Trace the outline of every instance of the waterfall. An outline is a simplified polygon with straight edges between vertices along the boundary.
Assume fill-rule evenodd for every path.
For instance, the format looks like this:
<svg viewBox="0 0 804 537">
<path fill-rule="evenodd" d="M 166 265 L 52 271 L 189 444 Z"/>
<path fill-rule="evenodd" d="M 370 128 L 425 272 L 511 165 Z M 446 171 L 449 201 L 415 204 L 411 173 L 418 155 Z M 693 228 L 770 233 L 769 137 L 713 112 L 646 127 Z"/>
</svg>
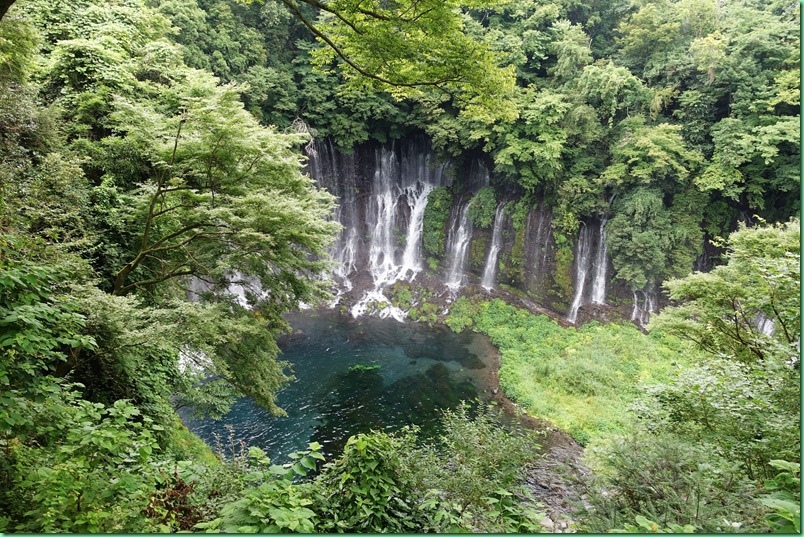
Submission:
<svg viewBox="0 0 804 537">
<path fill-rule="evenodd" d="M 458 217 L 453 219 L 454 223 L 448 234 L 447 241 L 447 249 L 449 261 L 448 270 L 445 277 L 445 285 L 454 292 L 458 290 L 464 283 L 464 267 L 473 230 L 471 223 L 468 217 L 471 202 L 462 206 L 458 205 Z"/>
<path fill-rule="evenodd" d="M 534 290 L 546 290 L 551 277 L 551 268 L 548 263 L 551 250 L 552 230 L 552 215 L 543 200 L 538 205 L 533 207 L 528 213 L 525 226 L 525 267 L 524 282 L 527 287 Z"/>
<path fill-rule="evenodd" d="M 775 324 L 773 320 L 768 317 L 761 311 L 759 311 L 756 316 L 752 319 L 753 323 L 758 331 L 765 336 L 772 337 L 775 331 Z"/>
<path fill-rule="evenodd" d="M 542 251 L 537 250 L 534 259 L 534 265 L 533 270 L 534 274 L 539 274 L 542 267 L 546 264 L 547 244 L 542 237 L 542 233 L 544 226 L 545 215 L 544 211 L 539 211 L 538 222 L 535 235 L 534 246 Z M 528 226 L 530 223 L 530 217 L 528 220 Z"/>
<path fill-rule="evenodd" d="M 373 311 L 381 317 L 390 317 L 402 321 L 407 313 L 392 306 L 384 293 L 385 288 L 400 280 L 412 281 L 422 269 L 422 238 L 424 214 L 429 194 L 434 188 L 446 185 L 448 163 L 436 164 L 429 144 L 414 141 L 402 144 L 398 149 L 395 145 L 378 147 L 374 153 L 374 172 L 363 190 L 364 196 L 356 200 L 353 189 L 352 198 L 342 198 L 339 210 L 339 218 L 351 217 L 352 226 L 341 220 L 345 230 L 336 245 L 334 257 L 347 274 L 360 271 L 361 262 L 370 275 L 373 288 L 364 291 L 361 298 L 351 308 L 352 315 L 356 317 Z M 361 253 L 361 234 L 357 226 L 362 223 L 367 250 Z M 357 217 L 357 206 L 364 206 L 365 217 L 361 223 Z M 351 291 L 351 282 L 342 277 L 342 286 Z M 350 170 L 352 185 L 355 176 L 354 164 Z"/>
<path fill-rule="evenodd" d="M 382 149 L 377 150 L 377 165 L 375 170 L 373 183 L 374 191 L 369 203 L 368 212 L 368 222 L 373 224 L 369 236 L 369 268 L 375 287 L 379 288 L 394 281 L 399 271 L 399 267 L 395 261 L 395 235 L 397 208 L 399 193 L 394 180 L 398 170 L 395 152 Z"/>
<path fill-rule="evenodd" d="M 396 279 L 404 279 L 409 272 L 411 281 L 415 278 L 416 274 L 422 270 L 422 264 L 421 255 L 422 247 L 421 243 L 422 237 L 424 213 L 427 203 L 427 197 L 434 187 L 432 184 L 417 183 L 413 188 L 407 188 L 404 193 L 409 206 L 412 207 L 401 267 L 397 275 Z"/>
<path fill-rule="evenodd" d="M 657 311 L 657 297 L 656 292 L 649 289 L 643 290 L 633 290 L 634 305 L 631 316 L 631 320 L 637 322 L 641 327 L 645 327 L 649 322 L 651 314 Z M 638 293 L 640 293 L 643 297 L 641 306 L 640 303 Z"/>
<path fill-rule="evenodd" d="M 583 300 L 583 293 L 587 277 L 591 267 L 591 237 L 590 239 L 591 229 L 588 225 L 582 224 L 583 228 L 580 233 L 575 255 L 575 264 L 576 268 L 575 281 L 575 294 L 567 319 L 571 323 L 575 323 L 577 319 L 577 314 Z"/>
<path fill-rule="evenodd" d="M 479 159 L 475 159 L 470 162 L 469 171 L 466 182 L 466 186 L 470 190 L 475 192 L 486 186 L 490 186 L 490 174 L 488 169 L 483 161 Z"/>
<path fill-rule="evenodd" d="M 481 282 L 481 286 L 490 291 L 496 282 L 497 262 L 499 252 L 501 248 L 502 238 L 502 228 L 504 212 L 504 204 L 500 203 L 497 208 L 494 220 L 491 245 L 486 262 Z"/>
<path fill-rule="evenodd" d="M 607 217 L 602 217 L 600 224 L 599 238 L 594 266 L 595 270 L 592 288 L 591 301 L 594 304 L 605 304 L 606 288 L 607 252 L 605 229 Z"/>
<path fill-rule="evenodd" d="M 356 181 L 357 176 L 354 155 L 344 155 L 337 152 L 330 140 L 314 140 L 308 149 L 308 171 L 317 184 L 337 197 L 338 205 L 332 217 L 342 225 L 342 229 L 328 252 L 334 261 L 333 274 L 336 282 L 347 291 L 352 289 L 351 275 L 357 271 L 357 259 L 360 242 L 360 233 L 358 229 L 360 222 L 355 195 L 357 190 Z"/>
</svg>

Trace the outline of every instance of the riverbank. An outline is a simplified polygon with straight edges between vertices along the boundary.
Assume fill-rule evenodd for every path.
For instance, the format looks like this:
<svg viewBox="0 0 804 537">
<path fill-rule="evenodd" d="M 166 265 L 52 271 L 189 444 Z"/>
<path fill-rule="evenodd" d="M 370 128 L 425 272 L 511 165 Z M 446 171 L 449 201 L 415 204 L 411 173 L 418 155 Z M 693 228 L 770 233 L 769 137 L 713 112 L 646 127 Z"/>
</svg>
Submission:
<svg viewBox="0 0 804 537">
<path fill-rule="evenodd" d="M 501 408 L 505 414 L 514 418 L 521 426 L 544 434 L 539 452 L 541 456 L 527 470 L 526 484 L 535 499 L 544 505 L 546 517 L 541 521 L 546 532 L 573 532 L 572 510 L 574 505 L 583 502 L 584 491 L 577 481 L 590 472 L 583 460 L 584 448 L 569 435 L 548 421 L 531 416 L 507 396 L 500 386 L 499 378 L 501 357 L 499 349 L 492 344 L 490 339 L 482 338 L 483 349 L 479 348 L 475 352 L 484 352 L 491 358 L 487 373 L 488 377 L 484 382 L 490 389 L 489 398 Z"/>
</svg>

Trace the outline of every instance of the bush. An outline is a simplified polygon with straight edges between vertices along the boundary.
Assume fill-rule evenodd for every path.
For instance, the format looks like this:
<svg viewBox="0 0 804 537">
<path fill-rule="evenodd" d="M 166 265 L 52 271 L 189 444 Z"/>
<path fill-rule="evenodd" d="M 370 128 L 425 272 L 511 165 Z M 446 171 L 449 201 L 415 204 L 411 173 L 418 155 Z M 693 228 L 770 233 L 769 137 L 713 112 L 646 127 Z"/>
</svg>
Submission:
<svg viewBox="0 0 804 537">
<path fill-rule="evenodd" d="M 779 458 L 794 459 L 800 455 L 799 399 L 799 373 L 792 368 L 775 366 L 771 363 L 748 366 L 729 360 L 710 358 L 706 363 L 681 372 L 677 377 L 662 384 L 648 387 L 645 396 L 640 399 L 637 409 L 644 422 L 654 430 L 664 430 L 687 438 L 704 440 L 715 446 L 718 454 L 739 464 L 748 477 L 753 479 L 773 477 L 770 460 Z"/>
<path fill-rule="evenodd" d="M 708 533 L 719 532 L 749 531 L 755 529 L 759 511 L 751 497 L 754 490 L 753 485 L 741 476 L 738 466 L 712 454 L 711 446 L 691 444 L 685 440 L 670 436 L 635 435 L 615 442 L 606 450 L 595 452 L 601 467 L 598 476 L 587 479 L 587 500 L 592 508 L 578 510 L 583 531 L 605 532 L 612 528 L 627 526 L 640 517 L 654 521 L 658 527 L 676 527 L 693 526 Z"/>
<path fill-rule="evenodd" d="M 321 514 L 322 523 L 318 531 L 361 532 L 395 532 L 414 531 L 425 523 L 426 518 L 418 507 L 422 499 L 405 467 L 403 455 L 413 449 L 415 437 L 410 434 L 391 436 L 384 433 L 374 433 L 369 435 L 360 434 L 349 438 L 343 453 L 338 460 L 327 465 L 324 472 L 316 482 L 319 492 L 317 509 Z"/>
<path fill-rule="evenodd" d="M 450 309 L 448 317 L 445 319 L 445 323 L 453 332 L 460 333 L 466 328 L 471 328 L 473 324 L 472 316 L 474 313 L 474 309 L 468 299 L 461 297 L 456 300 Z"/>
<path fill-rule="evenodd" d="M 494 221 L 497 203 L 494 189 L 490 185 L 482 188 L 472 197 L 468 211 L 468 217 L 475 226 L 482 228 L 487 228 L 491 227 Z"/>
<path fill-rule="evenodd" d="M 484 406 L 475 410 L 464 404 L 453 410 L 444 410 L 442 422 L 445 430 L 435 445 L 423 448 L 424 461 L 409 467 L 418 469 L 417 479 L 427 487 L 442 490 L 448 499 L 459 500 L 464 505 L 480 509 L 491 491 L 502 488 L 507 489 L 517 486 L 528 465 L 537 459 L 540 446 L 536 433 L 520 428 L 506 428 L 501 425 L 501 411 L 493 406 Z"/>
<path fill-rule="evenodd" d="M 325 464 L 316 478 L 298 483 L 292 481 L 317 468 L 319 444 L 311 444 L 310 450 L 292 455 L 294 462 L 282 466 L 272 465 L 260 450 L 251 447 L 248 458 L 242 455 L 230 463 L 229 481 L 250 487 L 239 491 L 234 487 L 225 492 L 227 500 L 219 509 L 217 518 L 195 525 L 198 530 L 234 532 L 467 532 L 537 531 L 543 515 L 521 484 L 524 469 L 536 456 L 539 446 L 533 433 L 501 426 L 499 410 L 491 408 L 471 409 L 465 405 L 444 414 L 444 434 L 434 445 L 422 445 L 414 429 L 406 429 L 395 435 L 377 432 L 350 437 L 341 456 L 333 462 Z M 194 487 L 201 497 L 213 497 L 211 484 L 218 472 L 183 463 L 179 476 Z"/>
<path fill-rule="evenodd" d="M 791 533 L 800 534 L 800 498 L 801 494 L 800 475 L 800 464 L 781 460 L 773 460 L 768 464 L 778 471 L 775 477 L 765 482 L 765 490 L 772 492 L 759 498 L 760 503 L 772 510 L 766 516 L 766 521 L 771 530 L 775 533 Z"/>
<path fill-rule="evenodd" d="M 10 519 L 16 521 L 11 529 L 24 532 L 77 532 L 81 533 L 149 531 L 153 525 L 141 514 L 156 486 L 159 474 L 153 456 L 157 446 L 149 418 L 140 416 L 140 412 L 128 402 L 118 401 L 108 407 L 82 400 L 76 391 L 51 391 L 44 401 L 32 403 L 31 410 L 41 422 L 37 441 L 24 444 L 18 443 L 7 452 L 9 489 L 17 492 L 9 508 Z"/>
<path fill-rule="evenodd" d="M 439 187 L 434 189 L 429 195 L 423 218 L 423 246 L 425 251 L 433 256 L 439 257 L 444 255 L 446 235 L 445 226 L 450 214 L 450 210 L 453 198 L 452 194 L 446 187 Z M 432 271 L 434 269 L 431 257 L 428 261 Z"/>
</svg>

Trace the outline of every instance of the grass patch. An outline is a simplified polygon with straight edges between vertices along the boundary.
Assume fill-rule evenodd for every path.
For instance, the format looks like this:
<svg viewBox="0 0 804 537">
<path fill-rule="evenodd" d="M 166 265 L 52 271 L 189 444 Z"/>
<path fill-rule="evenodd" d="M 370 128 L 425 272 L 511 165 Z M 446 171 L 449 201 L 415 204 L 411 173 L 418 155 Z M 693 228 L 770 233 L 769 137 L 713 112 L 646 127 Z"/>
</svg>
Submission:
<svg viewBox="0 0 804 537">
<path fill-rule="evenodd" d="M 220 465 L 220 460 L 211 448 L 199 437 L 188 429 L 181 421 L 178 415 L 174 415 L 170 430 L 171 437 L 169 441 L 171 450 L 177 459 L 182 459 L 198 461 L 208 465 L 215 466 Z"/>
<path fill-rule="evenodd" d="M 468 327 L 488 336 L 501 353 L 500 384 L 507 396 L 518 403 L 531 415 L 549 420 L 584 444 L 630 430 L 635 417 L 627 409 L 639 393 L 639 384 L 664 382 L 689 363 L 693 351 L 680 340 L 666 335 L 644 334 L 631 325 L 589 323 L 578 329 L 562 327 L 544 315 L 536 315 L 510 305 L 499 299 L 473 304 L 465 299 L 458 299 L 445 322 L 456 332 Z"/>
</svg>

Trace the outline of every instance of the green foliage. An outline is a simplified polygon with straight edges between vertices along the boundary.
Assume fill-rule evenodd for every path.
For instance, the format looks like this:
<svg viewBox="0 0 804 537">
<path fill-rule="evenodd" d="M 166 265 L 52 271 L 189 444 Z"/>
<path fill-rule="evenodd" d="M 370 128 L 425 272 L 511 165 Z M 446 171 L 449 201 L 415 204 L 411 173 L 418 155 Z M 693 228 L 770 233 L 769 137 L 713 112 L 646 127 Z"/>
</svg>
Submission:
<svg viewBox="0 0 804 537">
<path fill-rule="evenodd" d="M 411 285 L 408 282 L 400 281 L 394 283 L 387 292 L 388 298 L 390 299 L 393 306 L 398 307 L 404 310 L 408 310 L 413 305 L 416 300 L 416 295 L 419 294 L 418 290 L 413 289 Z"/>
<path fill-rule="evenodd" d="M 423 245 L 425 252 L 435 256 L 440 257 L 444 255 L 444 251 L 446 238 L 446 224 L 449 216 L 453 198 L 451 191 L 445 187 L 437 187 L 431 191 L 428 196 L 423 219 Z"/>
<path fill-rule="evenodd" d="M 784 224 L 764 225 L 753 228 L 742 227 L 730 236 L 727 264 L 717 267 L 710 274 L 697 273 L 684 278 L 667 282 L 666 287 L 672 299 L 682 302 L 677 306 L 668 308 L 655 320 L 655 328 L 672 332 L 693 341 L 704 350 L 716 355 L 724 354 L 749 364 L 767 360 L 783 364 L 797 353 L 793 347 L 800 336 L 800 224 L 795 220 Z M 760 314 L 773 321 L 776 327 L 772 336 L 765 335 L 758 328 L 757 321 Z"/>
<path fill-rule="evenodd" d="M 347 532 L 399 532 L 405 530 L 413 530 L 423 523 L 423 515 L 417 508 L 417 499 L 411 479 L 404 469 L 402 454 L 413 447 L 413 437 L 409 435 L 394 437 L 381 433 L 376 433 L 369 435 L 357 435 L 348 440 L 342 456 L 329 465 L 319 481 L 324 504 L 322 511 L 323 529 Z"/>
<path fill-rule="evenodd" d="M 769 526 L 774 533 L 799 533 L 801 520 L 800 505 L 801 486 L 800 481 L 800 464 L 781 460 L 773 460 L 768 463 L 779 472 L 774 477 L 765 482 L 765 490 L 772 492 L 759 498 L 760 503 L 772 510 L 766 517 Z"/>
<path fill-rule="evenodd" d="M 250 448 L 249 455 L 251 465 L 257 469 L 251 471 L 249 478 L 263 481 L 259 486 L 244 492 L 241 498 L 224 506 L 220 517 L 211 521 L 197 524 L 196 528 L 210 531 L 222 531 L 228 533 L 284 533 L 289 532 L 312 533 L 319 522 L 318 515 L 310 508 L 313 504 L 310 494 L 310 484 L 294 485 L 292 480 L 296 476 L 305 476 L 311 470 L 316 470 L 318 460 L 325 459 L 319 452 L 321 445 L 312 442 L 307 450 L 290 454 L 293 462 L 282 465 L 269 465 L 270 461 L 259 448 Z"/>
<path fill-rule="evenodd" d="M 346 373 L 365 371 L 371 371 L 380 369 L 382 367 L 378 364 L 370 365 L 358 364 L 349 367 Z"/>
<path fill-rule="evenodd" d="M 653 331 L 667 331 L 689 340 L 710 356 L 706 363 L 685 372 L 671 382 L 650 389 L 647 393 L 650 399 L 646 414 L 654 425 L 690 437 L 705 439 L 715 445 L 720 453 L 741 464 L 744 472 L 751 478 L 767 477 L 769 461 L 781 457 L 794 459 L 799 453 L 800 374 L 796 347 L 800 336 L 800 286 L 798 274 L 800 267 L 800 233 L 798 221 L 785 224 L 741 229 L 730 236 L 727 263 L 706 274 L 699 273 L 666 283 L 670 296 L 680 304 L 665 309 L 651 324 Z M 760 314 L 774 323 L 772 336 L 760 329 Z"/>
<path fill-rule="evenodd" d="M 209 506 L 198 505 L 207 515 L 195 528 L 213 532 L 347 532 L 363 531 L 384 532 L 404 529 L 411 531 L 534 531 L 543 516 L 521 486 L 524 466 L 535 457 L 534 433 L 502 427 L 497 409 L 483 408 L 474 413 L 465 405 L 443 414 L 444 433 L 435 444 L 422 444 L 414 430 L 406 429 L 395 435 L 377 432 L 349 437 L 342 455 L 334 461 L 321 466 L 320 444 L 312 443 L 310 449 L 290 455 L 291 463 L 274 466 L 257 447 L 241 452 L 230 461 L 216 467 L 204 467 L 187 461 L 178 464 L 177 481 L 182 480 L 204 495 L 214 491 L 222 498 L 210 512 Z M 317 469 L 319 474 L 312 479 L 293 481 Z"/>
<path fill-rule="evenodd" d="M 256 122 L 332 138 L 344 150 L 370 138 L 383 142 L 419 127 L 431 135 L 436 149 L 460 157 L 468 150 L 489 154 L 509 196 L 526 192 L 510 209 L 516 235 L 504 271 L 511 282 L 525 280 L 525 220 L 537 198 L 553 209 L 558 288 L 570 295 L 572 251 L 568 241 L 583 218 L 609 213 L 607 237 L 618 279 L 636 289 L 688 274 L 704 236 L 724 235 L 741 212 L 779 222 L 799 213 L 799 11 L 779 2 L 732 1 L 725 11 L 709 1 L 659 0 L 634 4 L 558 2 L 323 1 L 317 20 L 302 3 L 173 0 L 65 1 L 18 1 L 0 25 L 0 462 L 0 530 L 106 532 L 189 530 L 200 519 L 204 529 L 303 531 L 393 527 L 400 531 L 536 531 L 539 511 L 517 485 L 530 440 L 459 412 L 447 416 L 443 443 L 425 448 L 409 439 L 372 435 L 353 440 L 343 458 L 306 483 L 291 482 L 317 467 L 314 448 L 285 465 L 273 465 L 256 449 L 220 463 L 177 423 L 171 403 L 215 416 L 224 414 L 238 389 L 278 414 L 274 393 L 288 378 L 273 337 L 286 326 L 281 313 L 327 294 L 317 278 L 334 226 L 327 222 L 333 201 L 301 174 L 298 147 L 309 138 L 265 128 Z M 798 530 L 797 468 L 774 461 L 799 458 L 800 225 L 796 222 L 740 230 L 731 237 L 726 265 L 667 284 L 674 305 L 658 316 L 648 337 L 629 327 L 591 325 L 572 332 L 499 303 L 455 302 L 446 323 L 458 331 L 469 328 L 490 334 L 503 353 L 501 386 L 532 413 L 551 419 L 584 442 L 599 443 L 640 423 L 658 435 L 609 452 L 603 486 L 613 494 L 604 501 L 591 494 L 597 510 L 589 527 L 657 531 L 764 529 L 745 478 L 769 477 L 768 524 L 773 530 Z M 431 193 L 425 214 L 424 245 L 432 271 L 442 255 L 453 193 L 443 187 Z M 421 322 L 436 323 L 441 309 L 420 293 L 400 286 L 392 300 Z M 474 224 L 490 227 L 497 200 L 487 187 L 472 202 Z M 201 277 L 210 287 L 194 305 L 184 301 L 190 275 Z M 688 369 L 699 354 L 660 331 L 686 338 L 715 358 Z M 339 49 L 314 46 L 302 17 Z M 224 291 L 234 282 L 247 289 L 242 303 Z M 349 60 L 366 73 L 327 68 Z M 758 330 L 761 319 L 774 321 L 773 335 Z M 637 401 L 638 383 L 655 384 Z M 475 241 L 472 262 L 479 263 L 482 241 Z"/>
<path fill-rule="evenodd" d="M 356 88 L 383 89 L 396 98 L 426 96 L 430 85 L 438 89 L 436 96 L 446 91 L 453 95 L 463 114 L 486 121 L 515 118 L 516 114 L 509 97 L 514 87 L 513 69 L 496 65 L 494 54 L 484 45 L 464 32 L 464 19 L 461 8 L 489 4 L 463 0 L 400 2 L 390 5 L 374 1 L 356 8 L 350 1 L 329 1 L 324 14 L 314 23 L 308 19 L 305 23 L 318 38 L 329 46 L 314 51 L 315 63 L 323 66 L 337 60 L 346 79 Z M 304 16 L 297 3 L 285 3 L 297 17 L 304 20 Z"/>
<path fill-rule="evenodd" d="M 666 124 L 647 126 L 642 118 L 636 117 L 622 122 L 617 126 L 621 133 L 621 137 L 611 150 L 613 162 L 600 176 L 607 186 L 632 186 L 636 185 L 657 186 L 666 192 L 676 191 L 676 184 L 684 184 L 690 173 L 702 160 L 701 155 L 686 148 L 682 139 L 679 126 Z"/>
<path fill-rule="evenodd" d="M 687 275 L 700 251 L 702 242 L 701 222 L 703 218 L 706 198 L 695 191 L 687 191 L 675 195 L 671 208 L 666 208 L 664 202 L 665 196 L 657 188 L 635 188 L 615 201 L 613 208 L 615 214 L 606 224 L 607 242 L 618 279 L 628 283 L 634 289 L 653 286 L 669 277 Z"/>
<path fill-rule="evenodd" d="M 54 372 L 59 363 L 67 361 L 68 353 L 74 356 L 83 348 L 93 348 L 97 343 L 84 333 L 86 319 L 80 312 L 77 300 L 69 294 L 68 289 L 62 282 L 73 276 L 74 272 L 64 264 L 39 264 L 24 258 L 24 252 L 21 248 L 31 244 L 19 237 L 3 236 L 0 243 L 0 326 L 3 334 L 0 338 L 0 342 L 5 358 L 0 366 L 0 380 L 4 386 L 22 390 L 36 383 L 38 377 Z"/>
<path fill-rule="evenodd" d="M 37 37 L 31 25 L 25 21 L 15 17 L 6 17 L 0 29 L 0 86 L 6 88 L 9 84 L 25 82 L 33 62 Z"/>
<path fill-rule="evenodd" d="M 585 67 L 577 81 L 578 89 L 583 95 L 589 104 L 597 110 L 601 121 L 605 120 L 611 127 L 616 120 L 624 119 L 625 113 L 637 113 L 647 108 L 649 91 L 640 80 L 625 67 L 617 66 L 610 60 L 606 62 L 602 61 Z"/>
<path fill-rule="evenodd" d="M 495 171 L 514 179 L 530 193 L 539 186 L 557 179 L 564 168 L 563 158 L 566 152 L 565 145 L 568 139 L 568 133 L 564 126 L 565 117 L 570 108 L 565 95 L 547 90 L 537 91 L 534 85 L 519 91 L 518 97 L 520 113 L 524 121 L 516 124 L 514 128 L 506 127 L 500 134 L 499 150 L 494 154 Z"/>
<path fill-rule="evenodd" d="M 615 442 L 596 454 L 601 470 L 588 486 L 587 498 L 592 507 L 585 512 L 581 523 L 584 530 L 599 533 L 619 526 L 629 530 L 629 524 L 635 520 L 645 530 L 657 533 L 660 527 L 675 529 L 695 528 L 707 533 L 718 532 L 750 531 L 756 527 L 743 527 L 743 521 L 750 521 L 759 514 L 751 498 L 753 488 L 727 460 L 711 455 L 708 445 L 694 445 L 674 437 L 658 436 L 632 436 Z"/>
<path fill-rule="evenodd" d="M 650 379 L 665 380 L 684 359 L 679 353 L 688 351 L 678 340 L 644 335 L 632 326 L 587 324 L 578 330 L 562 328 L 545 316 L 532 314 L 509 305 L 498 299 L 472 306 L 466 301 L 457 300 L 445 322 L 456 329 L 472 326 L 473 330 L 488 335 L 501 352 L 500 384 L 508 396 L 519 403 L 532 415 L 548 419 L 583 443 L 628 430 L 633 424 L 633 417 L 627 412 L 629 404 L 634 401 L 639 393 L 637 385 Z"/>
<path fill-rule="evenodd" d="M 494 188 L 489 185 L 480 189 L 471 199 L 468 211 L 468 216 L 473 224 L 481 228 L 489 228 L 493 224 L 497 203 Z"/>
<path fill-rule="evenodd" d="M 574 260 L 574 251 L 565 240 L 564 243 L 558 246 L 555 252 L 555 256 L 556 262 L 555 267 L 554 280 L 564 296 L 568 297 L 572 296 L 573 288 L 573 278 L 572 267 Z M 609 237 L 607 237 L 607 244 L 611 244 Z"/>
<path fill-rule="evenodd" d="M 692 438 L 711 443 L 713 452 L 740 465 L 743 472 L 753 479 L 767 475 L 769 461 L 778 456 L 792 458 L 798 454 L 798 401 L 792 399 L 798 396 L 798 374 L 781 367 L 768 366 L 752 367 L 719 359 L 709 359 L 706 364 L 689 369 L 667 383 L 647 388 L 645 403 L 636 408 L 651 430 L 669 431 L 685 438 Z"/>
<path fill-rule="evenodd" d="M 666 527 L 661 527 L 658 523 L 648 519 L 641 515 L 637 515 L 635 518 L 637 525 L 629 524 L 624 524 L 623 528 L 619 529 L 610 529 L 608 533 L 673 533 L 677 534 L 688 533 L 696 533 L 696 527 L 689 524 L 683 525 L 672 523 L 668 523 Z"/>
<path fill-rule="evenodd" d="M 473 235 L 469 245 L 469 253 L 468 258 L 469 266 L 482 271 L 485 265 L 488 250 L 489 236 L 485 234 L 477 234 L 473 234 Z"/>
<path fill-rule="evenodd" d="M 137 419 L 140 413 L 132 404 L 121 400 L 108 407 L 81 399 L 79 394 L 64 386 L 50 390 L 45 399 L 31 403 L 28 410 L 35 421 L 37 444 L 16 444 L 7 462 L 11 467 L 11 486 L 18 493 L 10 505 L 12 518 L 19 521 L 14 528 L 19 531 L 40 532 L 66 531 L 82 532 L 143 531 L 149 528 L 141 513 L 156 482 L 156 469 L 152 463 L 157 444 L 151 430 L 157 428 L 148 417 Z"/>
<path fill-rule="evenodd" d="M 431 326 L 435 324 L 438 320 L 440 308 L 437 304 L 423 300 L 419 306 L 413 307 L 408 311 L 408 317 L 413 321 L 426 323 Z"/>
<path fill-rule="evenodd" d="M 470 328 L 474 325 L 473 316 L 475 312 L 475 307 L 471 304 L 467 298 L 462 296 L 457 299 L 451 306 L 447 317 L 444 322 L 451 330 L 457 333 L 461 333 L 466 328 Z"/>
<path fill-rule="evenodd" d="M 519 428 L 507 429 L 500 426 L 500 411 L 492 406 L 481 406 L 475 413 L 465 404 L 455 409 L 445 411 L 443 419 L 444 431 L 436 445 L 425 447 L 417 454 L 420 458 L 416 473 L 423 487 L 436 490 L 444 504 L 455 503 L 463 507 L 463 517 L 473 530 L 486 532 L 537 531 L 542 515 L 524 487 L 519 486 L 524 471 L 535 458 L 535 448 L 538 444 L 537 434 Z"/>
</svg>

